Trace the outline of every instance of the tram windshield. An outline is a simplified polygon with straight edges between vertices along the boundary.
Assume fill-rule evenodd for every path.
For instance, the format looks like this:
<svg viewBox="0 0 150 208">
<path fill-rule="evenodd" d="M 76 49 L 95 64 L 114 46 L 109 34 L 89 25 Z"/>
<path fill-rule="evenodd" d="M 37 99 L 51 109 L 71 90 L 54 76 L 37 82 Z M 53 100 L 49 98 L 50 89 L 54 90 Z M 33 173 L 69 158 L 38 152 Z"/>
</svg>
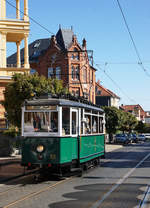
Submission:
<svg viewBox="0 0 150 208">
<path fill-rule="evenodd" d="M 24 117 L 24 132 L 58 132 L 58 112 L 25 112 Z"/>
</svg>

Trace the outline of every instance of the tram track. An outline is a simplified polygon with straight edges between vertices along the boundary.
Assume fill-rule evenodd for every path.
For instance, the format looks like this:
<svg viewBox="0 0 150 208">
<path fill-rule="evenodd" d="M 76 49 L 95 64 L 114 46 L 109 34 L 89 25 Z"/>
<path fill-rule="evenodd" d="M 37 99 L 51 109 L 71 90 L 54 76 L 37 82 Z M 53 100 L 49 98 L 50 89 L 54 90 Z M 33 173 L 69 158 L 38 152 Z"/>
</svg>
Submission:
<svg viewBox="0 0 150 208">
<path fill-rule="evenodd" d="M 39 182 L 37 181 L 32 182 L 33 185 L 37 185 L 36 186 L 34 190 L 30 193 L 29 194 L 27 189 L 25 193 L 21 196 L 17 198 L 19 199 L 14 200 L 10 200 L 10 202 L 2 207 L 3 208 L 7 208 L 12 207 L 22 202 L 42 193 L 50 190 L 61 184 L 65 183 L 65 182 L 73 180 L 76 177 L 78 177 L 78 174 L 74 174 L 67 177 L 64 178 L 66 179 L 59 179 L 59 182 L 57 177 L 57 183 L 54 179 L 52 180 L 44 180 Z M 11 193 L 15 191 L 16 192 L 20 190 L 21 193 L 21 187 L 28 185 L 25 183 L 17 185 L 15 185 L 15 181 L 18 182 L 16 178 L 13 182 L 15 186 L 15 187 L 10 188 L 4 191 L 1 191 L 0 194 L 0 200 L 2 196 L 3 197 L 10 195 Z M 19 180 L 22 180 L 26 178 L 27 177 L 32 177 L 32 179 L 35 175 L 34 172 L 33 174 L 22 176 L 24 177 L 19 178 Z M 94 168 L 91 168 L 89 169 L 82 174 L 92 171 L 91 170 Z M 51 183 L 53 183 L 47 186 L 47 182 L 48 184 Z M 1 204 L 0 203 L 0 208 L 1 208 Z M 36 191 L 35 189 L 39 189 Z M 46 185 L 45 187 L 42 186 Z M 29 187 L 28 189 L 30 190 Z"/>
<path fill-rule="evenodd" d="M 29 194 L 27 194 L 21 197 L 16 200 L 12 201 L 6 205 L 5 205 L 1 208 L 7 208 L 17 205 L 17 204 L 29 199 L 44 192 L 49 191 L 49 190 L 54 188 L 59 185 L 66 182 L 67 181 L 71 180 L 74 178 L 72 177 L 68 178 L 66 178 L 53 184 L 47 186 L 38 190 L 39 191 L 34 191 Z M 10 190 L 6 190 L 8 191 L 3 192 L 3 194 L 5 194 Z M 13 189 L 13 188 L 9 191 L 14 190 L 16 188 L 18 187 L 16 187 Z"/>
</svg>

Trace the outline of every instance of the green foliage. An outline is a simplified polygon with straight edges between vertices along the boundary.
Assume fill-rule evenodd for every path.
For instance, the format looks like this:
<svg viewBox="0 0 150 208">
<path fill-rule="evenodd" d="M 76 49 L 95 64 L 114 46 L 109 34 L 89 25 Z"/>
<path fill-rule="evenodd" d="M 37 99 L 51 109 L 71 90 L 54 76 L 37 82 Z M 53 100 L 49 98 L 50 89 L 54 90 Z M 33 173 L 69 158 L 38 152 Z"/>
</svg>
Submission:
<svg viewBox="0 0 150 208">
<path fill-rule="evenodd" d="M 119 122 L 118 109 L 114 107 L 104 107 L 105 114 L 106 124 L 106 129 L 107 133 L 111 134 L 115 133 L 118 128 L 119 124 Z"/>
<path fill-rule="evenodd" d="M 120 110 L 120 112 L 119 112 L 121 116 L 120 125 L 119 129 L 124 132 L 130 132 L 128 133 L 132 132 L 133 129 L 134 131 L 136 124 L 137 126 L 137 122 L 138 122 L 135 116 L 128 112 L 123 112 L 125 111 Z"/>
<path fill-rule="evenodd" d="M 12 125 L 9 127 L 10 128 L 6 130 L 2 133 L 5 135 L 12 137 L 17 137 L 19 134 L 19 129 L 16 127 Z"/>
<path fill-rule="evenodd" d="M 114 134 L 118 131 L 123 131 L 130 132 L 135 129 L 135 127 L 137 124 L 137 119 L 131 113 L 125 112 L 121 110 L 114 107 L 104 107 L 105 114 L 106 120 L 106 129 L 107 133 L 112 134 Z"/>
<path fill-rule="evenodd" d="M 13 82 L 6 86 L 5 92 L 4 93 L 5 99 L 3 103 L 8 115 L 7 116 L 9 122 L 15 126 L 20 127 L 21 125 L 21 107 L 25 99 L 29 99 L 33 97 L 34 95 L 39 96 L 42 94 L 49 93 L 56 94 L 63 93 L 67 92 L 67 89 L 63 87 L 62 81 L 55 79 L 46 79 L 46 77 L 42 76 L 38 76 L 38 74 L 31 75 L 27 74 L 21 75 L 23 74 L 15 74 L 13 77 Z"/>
<path fill-rule="evenodd" d="M 150 133 L 150 125 L 142 122 L 143 121 L 139 121 L 135 128 L 135 130 L 139 133 Z"/>
</svg>

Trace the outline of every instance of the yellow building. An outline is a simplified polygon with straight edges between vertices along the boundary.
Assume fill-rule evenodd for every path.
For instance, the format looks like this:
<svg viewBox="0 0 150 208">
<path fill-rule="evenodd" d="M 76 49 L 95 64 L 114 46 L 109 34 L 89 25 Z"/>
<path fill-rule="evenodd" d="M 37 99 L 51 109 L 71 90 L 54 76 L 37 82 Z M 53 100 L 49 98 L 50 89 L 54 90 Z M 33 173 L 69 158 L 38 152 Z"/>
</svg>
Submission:
<svg viewBox="0 0 150 208">
<path fill-rule="evenodd" d="M 16 0 L 16 6 L 15 4 L 16 10 L 16 18 L 12 19 L 10 19 L 6 17 L 7 5 L 6 0 L 0 0 L 0 102 L 4 99 L 3 93 L 7 84 L 12 81 L 12 75 L 15 73 L 20 73 L 29 72 L 30 64 L 29 66 L 28 47 L 29 26 L 28 7 L 28 0 Z M 17 55 L 17 57 L 16 64 L 11 65 L 7 65 L 7 42 L 11 42 L 16 43 Z M 24 62 L 23 66 L 21 63 L 20 56 L 20 47 L 21 41 L 24 41 Z M 0 126 L 1 128 L 1 125 L 4 120 L 4 113 L 5 111 L 2 105 L 0 104 L 0 122 L 1 120 Z M 24 12 L 23 19 L 20 18 L 20 4 L 23 3 L 24 5 Z"/>
</svg>

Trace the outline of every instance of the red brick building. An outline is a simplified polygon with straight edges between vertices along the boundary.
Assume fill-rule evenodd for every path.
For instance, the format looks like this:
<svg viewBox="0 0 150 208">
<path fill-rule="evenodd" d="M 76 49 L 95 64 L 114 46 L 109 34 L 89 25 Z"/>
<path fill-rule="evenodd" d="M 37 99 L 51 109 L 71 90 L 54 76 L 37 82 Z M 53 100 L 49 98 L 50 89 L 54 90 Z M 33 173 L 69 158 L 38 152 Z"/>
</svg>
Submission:
<svg viewBox="0 0 150 208">
<path fill-rule="evenodd" d="M 29 45 L 29 61 L 31 69 L 31 73 L 36 71 L 39 75 L 43 75 L 47 77 L 55 78 L 63 80 L 64 86 L 68 87 L 69 91 L 74 95 L 78 95 L 83 96 L 94 103 L 95 103 L 95 73 L 96 69 L 94 68 L 92 63 L 93 59 L 93 55 L 92 51 L 88 51 L 86 47 L 86 41 L 84 38 L 81 46 L 78 42 L 77 38 L 74 34 L 72 29 L 64 29 L 66 30 L 60 28 L 55 36 L 54 34 L 50 39 L 40 39 L 35 41 Z M 16 54 L 14 54 L 8 58 L 7 62 L 12 65 L 16 58 Z M 21 62 L 24 63 L 24 48 L 21 51 Z"/>
<path fill-rule="evenodd" d="M 137 119 L 139 121 L 143 121 L 141 122 L 145 123 L 145 114 L 146 116 L 145 112 L 142 107 L 138 104 L 136 105 L 121 105 L 121 107 L 119 107 L 125 111 L 125 112 L 129 112 L 133 114 Z"/>
</svg>

